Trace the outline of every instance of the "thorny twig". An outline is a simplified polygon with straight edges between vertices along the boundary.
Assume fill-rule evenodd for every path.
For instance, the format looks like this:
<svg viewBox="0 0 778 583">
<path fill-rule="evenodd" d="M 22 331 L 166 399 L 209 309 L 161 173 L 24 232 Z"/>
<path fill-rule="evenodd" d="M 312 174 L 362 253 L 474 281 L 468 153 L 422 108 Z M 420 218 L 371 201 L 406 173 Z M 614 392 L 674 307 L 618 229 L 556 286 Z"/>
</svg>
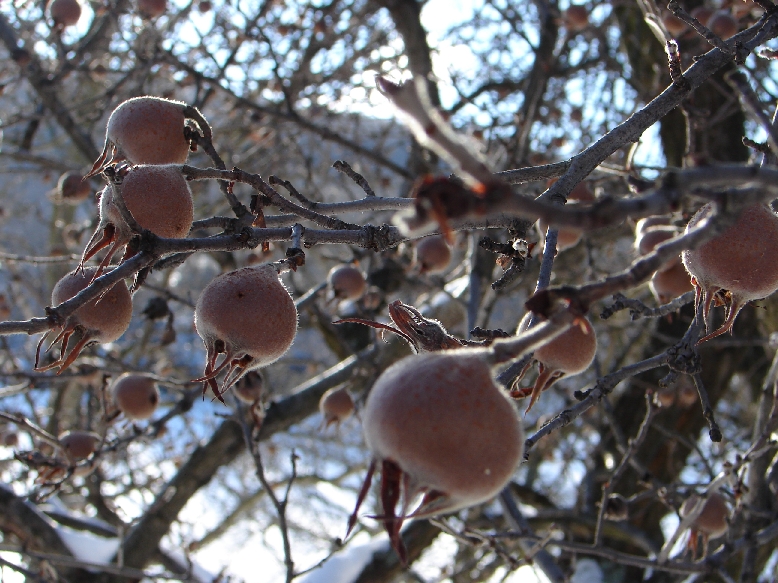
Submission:
<svg viewBox="0 0 778 583">
<path fill-rule="evenodd" d="M 367 197 L 375 197 L 376 195 L 372 188 L 370 186 L 368 181 L 360 174 L 353 170 L 353 168 L 346 162 L 342 160 L 339 160 L 333 163 L 332 167 L 348 176 L 351 179 L 359 186 L 363 189 Z"/>
<path fill-rule="evenodd" d="M 645 395 L 646 405 L 646 414 L 635 438 L 629 440 L 629 444 L 627 449 L 623 454 L 622 459 L 603 489 L 597 520 L 593 545 L 598 548 L 602 541 L 602 528 L 607 508 L 608 497 L 614 492 L 617 482 L 626 469 L 630 460 L 636 453 L 646 438 L 653 419 L 658 410 L 653 404 L 651 395 Z"/>
<path fill-rule="evenodd" d="M 639 300 L 627 297 L 620 293 L 613 294 L 614 303 L 610 306 L 602 310 L 600 314 L 600 319 L 608 319 L 616 313 L 629 308 L 631 320 L 635 321 L 643 317 L 652 318 L 664 317 L 669 314 L 674 313 L 684 306 L 689 304 L 694 301 L 694 292 L 690 291 L 685 293 L 666 304 L 653 308 L 647 306 Z"/>
<path fill-rule="evenodd" d="M 261 454 L 259 450 L 259 441 L 254 438 L 253 434 L 255 427 L 253 423 L 249 423 L 241 410 L 239 414 L 239 422 L 243 431 L 244 441 L 253 458 L 255 464 L 257 477 L 274 507 L 277 515 L 279 529 L 282 537 L 284 554 L 284 563 L 286 567 L 286 583 L 291 583 L 295 576 L 286 512 L 290 491 L 297 474 L 296 462 L 297 456 L 293 451 L 290 456 L 292 472 L 288 480 L 283 498 L 278 498 L 266 476 Z"/>
</svg>

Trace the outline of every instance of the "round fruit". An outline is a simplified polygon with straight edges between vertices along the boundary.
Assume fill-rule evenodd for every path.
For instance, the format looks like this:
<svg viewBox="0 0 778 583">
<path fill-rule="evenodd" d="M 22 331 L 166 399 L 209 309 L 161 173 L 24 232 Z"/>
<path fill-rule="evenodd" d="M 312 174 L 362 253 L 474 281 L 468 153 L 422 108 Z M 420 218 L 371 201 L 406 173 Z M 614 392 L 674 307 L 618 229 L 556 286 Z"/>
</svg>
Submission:
<svg viewBox="0 0 778 583">
<path fill-rule="evenodd" d="M 41 345 L 52 331 L 47 332 L 38 344 L 34 370 L 43 371 L 59 367 L 57 374 L 62 373 L 78 356 L 84 347 L 93 342 L 106 343 L 118 340 L 129 326 L 132 316 L 132 298 L 124 281 L 119 281 L 109 290 L 97 298 L 80 307 L 68 317 L 52 345 L 61 341 L 60 357 L 52 363 L 42 367 L 38 366 Z M 88 286 L 94 280 L 96 268 L 88 267 L 70 272 L 58 281 L 52 292 L 52 305 L 56 306 L 70 299 Z M 67 347 L 70 337 L 76 331 L 81 337 L 68 353 Z"/>
<path fill-rule="evenodd" d="M 699 21 L 702 25 L 706 26 L 713 14 L 713 10 L 704 6 L 699 6 L 690 11 L 690 16 L 691 16 Z"/>
<path fill-rule="evenodd" d="M 99 435 L 91 432 L 81 431 L 68 431 L 59 436 L 59 441 L 62 447 L 69 459 L 75 462 L 81 461 L 87 458 L 94 453 L 101 439 Z"/>
<path fill-rule="evenodd" d="M 223 393 L 249 371 L 268 365 L 280 358 L 290 347 L 295 337 L 297 326 L 297 311 L 293 300 L 279 278 L 275 268 L 271 263 L 244 268 L 218 276 L 205 287 L 197 302 L 195 310 L 195 326 L 206 347 L 207 352 L 205 372 L 202 378 L 220 400 Z M 227 372 L 220 391 L 214 379 L 226 366 Z M 219 353 L 225 353 L 225 359 L 217 367 L 216 360 Z"/>
<path fill-rule="evenodd" d="M 642 229 L 639 234 L 636 232 L 635 249 L 639 255 L 646 255 L 652 252 L 658 245 L 675 237 L 680 235 L 680 231 L 672 226 L 655 226 L 648 228 Z M 681 261 L 680 254 L 674 258 L 670 259 L 663 264 L 659 271 L 669 269 L 676 265 L 680 265 Z"/>
<path fill-rule="evenodd" d="M 113 187 L 118 189 L 127 208 L 140 226 L 161 237 L 170 238 L 182 238 L 188 236 L 193 220 L 193 203 L 189 185 L 177 166 L 140 165 L 130 168 L 119 186 L 106 186 L 100 194 L 100 221 L 82 256 L 82 265 L 98 251 L 106 246 L 111 245 L 97 271 L 98 277 L 117 251 L 128 243 L 134 234 L 123 218 L 114 200 Z"/>
<path fill-rule="evenodd" d="M 415 262 L 419 267 L 420 273 L 436 274 L 445 271 L 449 264 L 451 259 L 451 249 L 443 236 L 439 235 L 433 235 L 419 240 L 415 246 Z"/>
<path fill-rule="evenodd" d="M 682 253 L 683 264 L 693 279 L 696 295 L 696 305 L 702 307 L 705 322 L 715 295 L 721 290 L 727 291 L 728 309 L 724 325 L 699 341 L 702 342 L 730 331 L 739 312 L 747 302 L 769 296 L 778 289 L 778 221 L 778 217 L 765 204 L 757 204 L 744 210 L 736 222 L 721 234 L 694 250 L 687 250 Z M 687 233 L 706 218 L 712 207 L 708 204 L 702 207 L 692 218 L 686 227 Z"/>
<path fill-rule="evenodd" d="M 19 442 L 19 437 L 18 433 L 10 429 L 7 429 L 0 431 L 0 445 L 8 447 L 14 447 L 18 446 Z"/>
<path fill-rule="evenodd" d="M 589 17 L 587 7 L 580 5 L 571 5 L 563 12 L 563 24 L 568 31 L 573 32 L 580 32 L 586 29 L 589 25 Z"/>
<path fill-rule="evenodd" d="M 412 516 L 428 516 L 452 511 L 486 501 L 496 495 L 510 479 L 522 458 L 524 438 L 523 429 L 514 405 L 494 381 L 483 351 L 474 349 L 456 349 L 407 357 L 389 368 L 378 378 L 369 395 L 362 416 L 365 440 L 375 459 L 399 467 L 398 483 L 386 486 L 402 488 L 406 508 L 420 494 L 424 494 L 421 504 Z M 384 515 L 394 516 L 394 509 L 384 507 Z M 404 507 L 400 517 L 409 515 Z"/>
<path fill-rule="evenodd" d="M 338 425 L 353 414 L 354 410 L 354 402 L 349 393 L 345 387 L 329 389 L 321 398 L 319 404 L 319 408 L 320 412 L 323 417 L 323 424 L 325 428 L 334 423 Z"/>
<path fill-rule="evenodd" d="M 111 393 L 115 404 L 126 417 L 136 420 L 142 420 L 151 417 L 159 404 L 160 396 L 155 380 L 145 375 L 138 374 L 124 373 L 114 382 L 111 388 Z"/>
<path fill-rule="evenodd" d="M 327 279 L 329 289 L 332 297 L 341 300 L 354 300 L 359 298 L 365 291 L 367 287 L 366 281 L 361 271 L 352 265 L 340 265 L 332 268 L 329 273 Z"/>
<path fill-rule="evenodd" d="M 565 375 L 574 375 L 585 371 L 593 361 L 597 348 L 597 340 L 592 326 L 588 319 L 580 318 L 572 327 L 535 351 L 532 359 L 521 372 L 515 381 L 518 384 L 534 362 L 538 363 L 539 373 L 533 388 L 515 389 L 511 390 L 511 396 L 515 398 L 531 397 L 525 414 L 533 407 L 540 394 Z M 529 324 L 531 314 L 527 313 L 520 322 L 517 333 L 525 331 Z"/>
<path fill-rule="evenodd" d="M 650 288 L 654 296 L 661 304 L 665 304 L 689 291 L 694 290 L 690 276 L 680 261 L 668 268 L 661 271 L 657 271 L 653 276 L 650 282 Z"/>
<path fill-rule="evenodd" d="M 108 121 L 104 149 L 94 164 L 88 176 L 96 175 L 112 163 L 125 160 L 133 164 L 184 164 L 188 158 L 189 144 L 184 135 L 186 103 L 150 96 L 144 96 L 130 99 L 123 102 L 114 109 Z"/>
<path fill-rule="evenodd" d="M 160 16 L 167 11 L 167 0 L 138 0 L 138 11 L 144 16 L 148 18 L 155 18 Z"/>
<path fill-rule="evenodd" d="M 245 403 L 251 404 L 260 401 L 264 394 L 264 380 L 261 374 L 257 371 L 250 371 L 234 384 L 234 391 L 238 399 Z"/>
<path fill-rule="evenodd" d="M 81 6 L 77 0 L 53 0 L 48 7 L 48 12 L 56 27 L 61 29 L 65 27 L 75 25 L 79 21 L 82 11 Z"/>
<path fill-rule="evenodd" d="M 736 20 L 729 11 L 723 10 L 718 10 L 708 19 L 707 27 L 716 35 L 723 39 L 727 39 L 734 35 L 738 32 L 738 24 Z"/>
<path fill-rule="evenodd" d="M 72 172 L 66 172 L 60 176 L 56 189 L 54 191 L 54 202 L 59 203 L 77 204 L 89 198 L 92 192 L 92 188 L 88 181 L 84 179 L 83 175 Z"/>
<path fill-rule="evenodd" d="M 695 509 L 700 512 L 690 525 L 690 535 L 688 545 L 696 556 L 698 536 L 701 535 L 704 553 L 710 538 L 717 538 L 725 534 L 728 529 L 729 509 L 724 497 L 713 491 L 703 503 L 697 494 L 692 494 L 683 504 L 680 509 L 680 516 L 686 519 Z M 702 509 L 699 509 L 699 504 L 703 504 Z"/>
<path fill-rule="evenodd" d="M 664 11 L 662 17 L 662 21 L 670 35 L 675 38 L 682 36 L 688 29 L 688 25 L 682 20 L 669 11 Z"/>
</svg>

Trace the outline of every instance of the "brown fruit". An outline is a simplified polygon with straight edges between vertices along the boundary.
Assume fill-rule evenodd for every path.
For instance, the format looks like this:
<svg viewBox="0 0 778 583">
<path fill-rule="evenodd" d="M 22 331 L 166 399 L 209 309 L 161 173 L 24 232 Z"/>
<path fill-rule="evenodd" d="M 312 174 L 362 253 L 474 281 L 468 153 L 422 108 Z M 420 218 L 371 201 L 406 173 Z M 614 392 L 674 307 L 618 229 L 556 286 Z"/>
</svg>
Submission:
<svg viewBox="0 0 778 583">
<path fill-rule="evenodd" d="M 566 29 L 571 32 L 580 32 L 586 29 L 589 25 L 589 16 L 587 8 L 581 5 L 575 5 L 571 4 L 563 13 L 563 24 Z"/>
<path fill-rule="evenodd" d="M 718 10 L 708 19 L 707 27 L 716 35 L 723 39 L 727 39 L 734 35 L 738 32 L 738 24 L 736 20 L 729 11 L 723 10 Z"/>
<path fill-rule="evenodd" d="M 260 401 L 264 395 L 264 379 L 258 371 L 249 371 L 234 384 L 234 391 L 238 399 L 245 403 L 251 404 Z"/>
<path fill-rule="evenodd" d="M 369 395 L 362 416 L 365 440 L 375 459 L 394 464 L 400 471 L 398 487 L 404 490 L 401 517 L 409 516 L 409 507 L 421 493 L 425 496 L 412 516 L 428 516 L 450 512 L 489 500 L 499 492 L 511 478 L 522 458 L 524 438 L 522 425 L 511 401 L 495 383 L 483 351 L 472 349 L 458 349 L 410 356 L 391 366 L 378 378 Z M 393 515 L 395 509 L 384 507 L 384 515 Z"/>
<path fill-rule="evenodd" d="M 78 356 L 84 347 L 93 342 L 106 343 L 118 340 L 129 326 L 132 316 L 132 298 L 124 281 L 119 281 L 109 290 L 99 297 L 82 306 L 67 318 L 59 333 L 51 345 L 61 341 L 60 357 L 52 363 L 42 367 L 38 366 L 41 346 L 51 332 L 47 332 L 39 342 L 36 353 L 35 371 L 43 371 L 59 367 L 58 374 L 64 371 Z M 56 306 L 73 297 L 91 283 L 96 272 L 95 267 L 87 267 L 69 273 L 59 280 L 52 291 L 52 305 Z M 70 337 L 74 332 L 80 334 L 80 338 L 68 353 L 67 347 Z"/>
<path fill-rule="evenodd" d="M 361 271 L 357 268 L 351 265 L 340 265 L 332 268 L 329 273 L 327 279 L 330 296 L 340 300 L 351 300 L 358 299 L 365 291 L 367 287 L 366 281 Z"/>
<path fill-rule="evenodd" d="M 662 21 L 670 35 L 675 38 L 682 36 L 689 28 L 686 23 L 671 12 L 665 11 L 662 15 Z"/>
<path fill-rule="evenodd" d="M 691 407 L 699 402 L 699 394 L 693 382 L 687 376 L 684 380 L 680 381 L 676 389 L 677 393 L 676 398 L 677 398 L 677 402 L 680 407 L 685 409 Z"/>
<path fill-rule="evenodd" d="M 515 389 L 511 390 L 511 396 L 515 398 L 531 397 L 525 414 L 533 407 L 541 392 L 545 391 L 555 382 L 564 376 L 578 374 L 586 370 L 594 359 L 597 348 L 597 339 L 590 322 L 585 318 L 581 318 L 572 327 L 535 351 L 532 359 L 521 372 L 516 381 L 517 386 L 533 362 L 538 362 L 539 373 L 533 388 Z M 520 333 L 526 330 L 529 324 L 531 314 L 529 312 L 520 322 L 517 332 Z"/>
<path fill-rule="evenodd" d="M 702 305 L 703 315 L 706 320 L 715 295 L 722 290 L 726 291 L 728 305 L 725 322 L 720 328 L 704 337 L 702 342 L 730 331 L 739 312 L 747 302 L 769 296 L 778 289 L 778 217 L 765 204 L 758 204 L 744 210 L 738 220 L 723 233 L 694 250 L 687 250 L 682 253 L 683 264 L 693 279 L 696 295 L 696 306 Z M 704 220 L 712 207 L 708 204 L 702 207 L 692 218 L 686 228 L 687 232 Z"/>
<path fill-rule="evenodd" d="M 297 326 L 297 311 L 293 300 L 279 279 L 275 267 L 269 264 L 243 268 L 218 276 L 206 286 L 198 299 L 195 310 L 195 326 L 206 347 L 207 356 L 204 376 L 197 380 L 206 381 L 206 388 L 210 386 L 218 398 L 247 372 L 270 364 L 282 356 L 290 347 L 295 337 Z M 220 389 L 214 379 L 226 367 L 227 373 Z M 225 353 L 225 359 L 217 367 L 216 360 L 219 353 Z"/>
<path fill-rule="evenodd" d="M 680 235 L 680 231 L 674 227 L 670 226 L 653 226 L 655 227 L 646 228 L 640 231 L 640 235 L 636 233 L 635 248 L 639 255 L 646 255 L 653 251 L 658 245 L 675 237 Z M 681 263 L 680 255 L 663 263 L 660 271 L 672 268 L 673 266 Z"/>
<path fill-rule="evenodd" d="M 77 204 L 89 198 L 92 192 L 91 184 L 80 174 L 72 172 L 66 172 L 61 175 L 54 193 L 54 202 L 59 203 Z"/>
<path fill-rule="evenodd" d="M 8 447 L 14 447 L 18 446 L 19 442 L 19 436 L 17 432 L 10 429 L 7 429 L 0 431 L 0 445 Z"/>
<path fill-rule="evenodd" d="M 650 282 L 650 288 L 653 294 L 660 304 L 665 304 L 689 291 L 695 290 L 691 282 L 691 278 L 683 265 L 679 262 L 673 263 L 671 267 L 655 273 Z"/>
<path fill-rule="evenodd" d="M 108 121 L 104 148 L 87 177 L 92 176 L 100 172 L 112 163 L 126 160 L 133 164 L 182 164 L 186 162 L 189 152 L 189 144 L 184 135 L 186 103 L 150 96 L 144 96 L 130 99 L 123 102 L 114 109 Z"/>
<path fill-rule="evenodd" d="M 138 0 L 137 4 L 139 13 L 148 18 L 155 18 L 160 16 L 167 11 L 167 0 Z"/>
<path fill-rule="evenodd" d="M 702 501 L 698 495 L 692 493 L 680 508 L 680 515 L 684 518 L 690 516 L 692 512 L 699 511 L 698 515 L 692 522 L 690 528 L 690 536 L 688 545 L 694 552 L 696 557 L 697 545 L 697 538 L 701 535 L 703 546 L 703 552 L 705 552 L 709 538 L 718 538 L 725 534 L 728 529 L 729 508 L 724 497 L 715 492 L 711 492 L 706 500 Z M 703 505 L 700 511 L 699 504 Z"/>
<path fill-rule="evenodd" d="M 443 236 L 439 235 L 433 235 L 419 240 L 415 246 L 415 262 L 419 267 L 420 273 L 436 274 L 445 271 L 449 264 L 451 259 L 451 249 Z"/>
<path fill-rule="evenodd" d="M 68 431 L 59 436 L 59 441 L 64 451 L 72 463 L 84 460 L 94 453 L 101 439 L 99 435 L 94 432 L 78 431 Z"/>
<path fill-rule="evenodd" d="M 193 219 L 193 203 L 189 185 L 177 166 L 140 165 L 130 168 L 119 186 L 106 186 L 100 194 L 100 221 L 85 249 L 81 261 L 81 266 L 101 249 L 110 245 L 108 252 L 100 264 L 95 277 L 99 276 L 117 251 L 128 243 L 134 234 L 122 217 L 114 199 L 113 187 L 118 189 L 127 208 L 140 226 L 161 237 L 170 238 L 183 238 L 188 235 Z"/>
<path fill-rule="evenodd" d="M 323 417 L 323 424 L 325 428 L 334 423 L 338 425 L 353 414 L 354 410 L 354 403 L 348 390 L 344 387 L 330 389 L 320 398 L 319 407 L 320 412 Z"/>
<path fill-rule="evenodd" d="M 707 24 L 713 14 L 713 10 L 704 6 L 699 6 L 690 11 L 690 16 L 691 16 L 699 21 L 703 26 L 707 26 Z"/>
<path fill-rule="evenodd" d="M 160 401 L 160 397 L 156 382 L 152 378 L 140 374 L 124 373 L 112 384 L 111 393 L 114 403 L 123 414 L 129 419 L 138 420 L 148 419 L 155 411 Z"/>
<path fill-rule="evenodd" d="M 60 29 L 69 26 L 73 26 L 79 21 L 82 11 L 80 3 L 76 0 L 53 0 L 48 6 L 49 17 L 53 20 L 55 27 Z"/>
<path fill-rule="evenodd" d="M 653 400 L 655 405 L 662 408 L 669 408 L 675 403 L 676 397 L 676 389 L 672 387 L 665 388 L 662 388 L 655 392 L 653 396 Z"/>
<path fill-rule="evenodd" d="M 198 11 L 201 13 L 205 13 L 209 12 L 212 8 L 212 3 L 208 0 L 200 0 L 197 5 Z"/>
</svg>

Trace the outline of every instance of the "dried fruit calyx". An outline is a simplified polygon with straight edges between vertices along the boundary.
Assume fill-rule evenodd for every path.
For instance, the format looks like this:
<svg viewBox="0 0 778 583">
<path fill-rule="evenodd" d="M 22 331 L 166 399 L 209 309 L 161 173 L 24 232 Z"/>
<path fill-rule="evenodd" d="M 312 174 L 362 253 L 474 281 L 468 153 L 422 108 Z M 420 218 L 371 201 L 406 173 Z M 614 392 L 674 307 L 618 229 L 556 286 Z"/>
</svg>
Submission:
<svg viewBox="0 0 778 583">
<path fill-rule="evenodd" d="M 702 342 L 730 331 L 739 312 L 745 304 L 750 301 L 766 297 L 778 290 L 778 217 L 765 204 L 757 204 L 744 210 L 738 220 L 723 233 L 694 250 L 687 250 L 682 253 L 683 264 L 692 277 L 696 295 L 695 300 L 697 307 L 701 308 L 706 324 L 711 304 L 716 298 L 724 297 L 727 310 L 725 321 L 722 326 L 699 341 Z M 702 207 L 692 218 L 687 226 L 687 233 L 707 217 L 712 208 L 709 204 Z"/>
<path fill-rule="evenodd" d="M 95 342 L 105 343 L 117 340 L 128 329 L 132 316 L 132 298 L 124 281 L 119 281 L 107 292 L 79 308 L 66 319 L 65 323 L 49 348 L 61 340 L 60 358 L 45 366 L 39 367 L 39 358 L 42 344 L 51 332 L 47 332 L 39 342 L 36 351 L 35 370 L 44 371 L 59 367 L 58 374 L 64 371 L 78 356 L 83 348 L 90 343 Z M 52 292 L 52 305 L 56 306 L 70 299 L 88 286 L 93 279 L 96 272 L 95 267 L 88 267 L 81 270 L 76 270 L 67 274 L 57 282 Z M 80 338 L 68 353 L 68 342 L 73 333 L 80 334 Z"/>
<path fill-rule="evenodd" d="M 112 163 L 126 160 L 133 164 L 182 164 L 186 162 L 191 147 L 184 134 L 187 104 L 154 96 L 141 96 L 124 101 L 115 108 L 108 120 L 104 149 L 94 164 L 88 176 L 96 175 Z"/>
<path fill-rule="evenodd" d="M 182 238 L 188 235 L 194 216 L 192 196 L 187 182 L 176 165 L 141 165 L 126 169 L 120 183 L 106 186 L 100 194 L 100 221 L 85 249 L 81 261 L 81 266 L 102 248 L 111 246 L 98 268 L 95 277 L 99 276 L 117 251 L 129 242 L 134 233 L 122 216 L 115 198 L 118 192 L 135 221 L 142 227 L 161 237 L 172 238 Z"/>
<path fill-rule="evenodd" d="M 382 472 L 381 497 L 385 526 L 394 547 L 402 559 L 404 551 L 398 534 L 404 518 L 411 516 L 429 516 L 453 511 L 489 500 L 499 492 L 511 478 L 522 457 L 524 437 L 522 425 L 514 405 L 503 391 L 496 385 L 483 351 L 476 349 L 457 349 L 407 357 L 384 371 L 371 390 L 362 414 L 365 440 Z M 408 512 L 419 495 L 423 495 L 420 505 L 413 513 Z M 400 515 L 395 514 L 395 505 L 401 501 Z"/>
<path fill-rule="evenodd" d="M 272 363 L 282 356 L 290 347 L 295 337 L 297 326 L 297 312 L 294 302 L 279 278 L 275 267 L 269 263 L 245 268 L 220 275 L 208 284 L 198 299 L 195 310 L 195 326 L 206 347 L 207 353 L 204 375 L 197 381 L 206 381 L 206 388 L 210 386 L 217 398 L 223 401 L 221 395 L 249 371 Z M 227 371 L 220 390 L 214 378 L 226 367 Z M 223 361 L 217 366 L 216 361 L 220 352 L 225 354 Z"/>
</svg>

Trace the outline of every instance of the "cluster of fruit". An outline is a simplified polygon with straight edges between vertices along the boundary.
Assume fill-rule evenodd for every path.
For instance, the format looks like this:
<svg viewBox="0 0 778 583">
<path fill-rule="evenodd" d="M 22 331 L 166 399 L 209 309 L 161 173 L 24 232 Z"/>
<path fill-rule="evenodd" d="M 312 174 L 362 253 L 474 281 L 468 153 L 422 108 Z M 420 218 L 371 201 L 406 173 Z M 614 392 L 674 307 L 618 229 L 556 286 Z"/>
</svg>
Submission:
<svg viewBox="0 0 778 583">
<path fill-rule="evenodd" d="M 542 392 L 562 376 L 582 373 L 592 362 L 598 345 L 591 323 L 582 317 L 567 331 L 534 352 L 541 371 L 532 389 L 516 389 L 509 394 L 497 385 L 483 348 L 462 347 L 466 342 L 441 344 L 436 351 L 406 358 L 383 372 L 373 387 L 361 412 L 367 444 L 381 470 L 383 520 L 398 554 L 404 554 L 398 531 L 405 517 L 444 513 L 488 500 L 506 485 L 523 455 L 523 426 L 511 398 L 531 395 L 528 411 Z M 187 105 L 155 97 L 138 97 L 118 105 L 108 121 L 105 146 L 89 175 L 108 170 L 109 183 L 100 194 L 100 221 L 85 250 L 79 268 L 63 277 L 54 288 L 51 302 L 57 306 L 83 290 L 106 270 L 114 254 L 125 247 L 124 260 L 133 253 L 125 248 L 140 227 L 167 239 L 186 237 L 191 227 L 194 211 L 191 193 L 179 166 L 188 160 Z M 223 393 L 237 383 L 241 399 L 256 404 L 261 398 L 261 378 L 248 374 L 277 360 L 290 348 L 297 330 L 297 309 L 273 264 L 259 264 L 219 275 L 204 288 L 195 307 L 195 326 L 207 349 L 204 375 L 200 379 L 221 401 Z M 778 245 L 778 218 L 766 205 L 756 205 L 745 210 L 738 222 L 722 235 L 668 263 L 655 274 L 651 287 L 662 302 L 694 287 L 705 316 L 714 300 L 729 306 L 726 323 L 706 339 L 728 331 L 743 303 L 772 294 L 778 287 L 778 269 L 764 245 Z M 75 311 L 59 329 L 54 342 L 62 342 L 58 360 L 35 368 L 65 370 L 89 342 L 113 342 L 126 331 L 132 316 L 132 298 L 122 280 L 98 297 Z M 113 388 L 115 405 L 131 419 L 150 416 L 159 398 L 151 379 L 124 375 Z M 364 294 L 368 284 L 360 270 L 352 264 L 333 268 L 327 279 L 331 298 L 353 301 Z M 452 253 L 443 237 L 428 237 L 415 246 L 415 263 L 420 273 L 434 274 L 446 270 Z M 668 219 L 656 218 L 638 223 L 636 247 L 642 255 L 681 232 Z M 326 424 L 338 423 L 353 413 L 355 404 L 347 390 L 340 387 L 323 396 L 320 407 Z M 84 450 L 64 440 L 62 446 L 72 459 L 81 459 Z M 105 246 L 108 252 L 97 267 L 84 265 Z M 133 379 L 138 395 L 126 400 L 121 389 Z M 687 231 L 706 218 L 706 206 L 688 224 Z M 577 195 L 581 203 L 592 201 L 588 190 Z M 519 327 L 519 334 L 530 324 L 528 316 Z M 224 372 L 221 386 L 215 379 Z M 67 347 L 75 334 L 74 347 Z"/>
</svg>

